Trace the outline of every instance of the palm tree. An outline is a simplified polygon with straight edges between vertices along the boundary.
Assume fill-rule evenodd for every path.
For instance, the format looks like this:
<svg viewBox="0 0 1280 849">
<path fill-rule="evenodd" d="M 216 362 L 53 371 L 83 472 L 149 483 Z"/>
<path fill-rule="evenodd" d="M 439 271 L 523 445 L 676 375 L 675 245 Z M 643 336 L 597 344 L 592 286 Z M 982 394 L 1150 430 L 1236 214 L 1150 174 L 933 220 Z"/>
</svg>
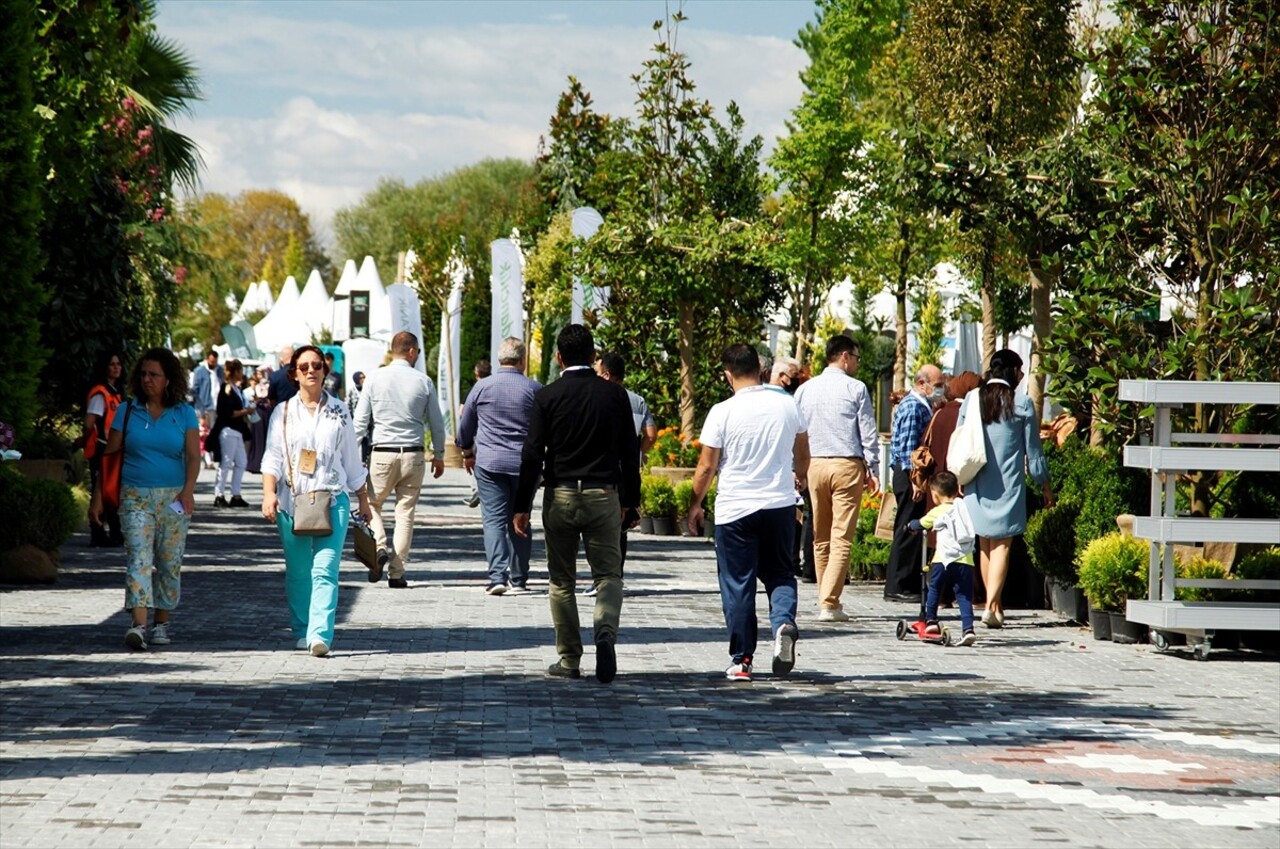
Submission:
<svg viewBox="0 0 1280 849">
<path fill-rule="evenodd" d="M 165 124 L 177 115 L 190 112 L 192 102 L 202 98 L 196 66 L 179 45 L 158 35 L 152 25 L 148 25 L 140 46 L 133 78 L 126 83 L 125 88 L 152 126 L 156 156 L 167 177 L 166 182 L 192 190 L 197 187 L 200 167 L 204 166 L 198 147 L 192 139 Z M 154 3 L 149 0 L 144 4 L 143 19 L 148 21 L 154 17 Z"/>
</svg>

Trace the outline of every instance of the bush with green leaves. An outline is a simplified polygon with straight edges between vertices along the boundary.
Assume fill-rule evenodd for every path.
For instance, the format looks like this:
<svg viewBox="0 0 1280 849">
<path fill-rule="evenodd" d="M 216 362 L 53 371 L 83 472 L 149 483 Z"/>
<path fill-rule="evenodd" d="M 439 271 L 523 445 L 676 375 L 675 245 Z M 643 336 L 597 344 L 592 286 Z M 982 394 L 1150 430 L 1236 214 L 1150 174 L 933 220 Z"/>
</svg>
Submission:
<svg viewBox="0 0 1280 849">
<path fill-rule="evenodd" d="M 1225 567 L 1220 561 L 1202 556 L 1196 556 L 1186 561 L 1175 557 L 1175 571 L 1178 578 L 1189 579 L 1225 579 L 1229 577 Z M 1230 596 L 1230 591 L 1218 589 L 1197 587 L 1176 587 L 1175 598 L 1179 600 L 1196 602 L 1221 600 Z"/>
<path fill-rule="evenodd" d="M 675 516 L 677 504 L 675 490 L 670 482 L 664 478 L 656 476 L 646 476 L 642 479 L 641 488 L 641 510 L 648 516 L 659 518 L 671 518 Z"/>
<path fill-rule="evenodd" d="M 850 578 L 854 580 L 869 580 L 875 577 L 875 567 L 887 565 L 891 548 L 890 543 L 875 536 L 875 528 L 878 514 L 876 510 L 862 509 L 859 514 L 855 537 L 851 544 L 849 570 Z"/>
<path fill-rule="evenodd" d="M 674 491 L 677 516 L 683 516 L 687 515 L 692 506 L 694 491 L 694 483 L 690 480 L 678 482 L 675 486 Z"/>
<path fill-rule="evenodd" d="M 80 526 L 85 517 L 70 486 L 55 481 L 27 478 L 9 464 L 0 463 L 0 515 L 4 515 L 4 521 L 0 523 L 0 552 L 29 544 L 48 551 L 57 550 Z"/>
<path fill-rule="evenodd" d="M 1028 519 L 1025 535 L 1030 559 L 1037 570 L 1046 577 L 1065 584 L 1075 584 L 1077 580 L 1076 555 L 1076 527 L 1081 508 L 1071 502 L 1060 502 L 1051 508 L 1037 512 Z"/>
<path fill-rule="evenodd" d="M 1078 586 L 1083 592 L 1093 610 L 1121 611 L 1128 599 L 1145 597 L 1147 589 L 1148 559 L 1149 546 L 1147 542 L 1115 532 L 1098 538 L 1088 544 L 1078 559 Z"/>
<path fill-rule="evenodd" d="M 1146 514 L 1148 504 L 1149 476 L 1138 470 L 1124 467 L 1121 455 L 1088 446 L 1073 434 L 1059 447 L 1049 444 L 1044 447 L 1057 503 L 1077 505 L 1078 513 L 1075 522 L 1075 538 L 1074 555 L 1079 556 L 1090 542 L 1116 530 L 1116 517 L 1124 513 Z M 1038 494 L 1039 486 L 1029 486 L 1029 492 Z"/>
<path fill-rule="evenodd" d="M 1280 581 L 1280 546 L 1274 546 L 1248 555 L 1237 563 L 1234 570 L 1235 577 L 1241 580 L 1267 580 Z M 1274 602 L 1280 601 L 1280 590 L 1244 590 L 1240 592 L 1244 598 L 1257 601 Z"/>
</svg>

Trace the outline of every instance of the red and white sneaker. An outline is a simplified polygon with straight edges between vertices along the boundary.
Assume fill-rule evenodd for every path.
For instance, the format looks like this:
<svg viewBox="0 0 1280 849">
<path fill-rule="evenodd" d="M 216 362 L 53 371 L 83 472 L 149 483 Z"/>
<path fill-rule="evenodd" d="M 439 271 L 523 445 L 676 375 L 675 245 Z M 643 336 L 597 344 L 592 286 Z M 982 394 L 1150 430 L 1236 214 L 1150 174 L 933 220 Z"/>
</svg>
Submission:
<svg viewBox="0 0 1280 849">
<path fill-rule="evenodd" d="M 751 682 L 752 665 L 750 657 L 744 657 L 740 663 L 735 663 L 729 666 L 725 672 L 725 676 L 728 680 Z"/>
</svg>

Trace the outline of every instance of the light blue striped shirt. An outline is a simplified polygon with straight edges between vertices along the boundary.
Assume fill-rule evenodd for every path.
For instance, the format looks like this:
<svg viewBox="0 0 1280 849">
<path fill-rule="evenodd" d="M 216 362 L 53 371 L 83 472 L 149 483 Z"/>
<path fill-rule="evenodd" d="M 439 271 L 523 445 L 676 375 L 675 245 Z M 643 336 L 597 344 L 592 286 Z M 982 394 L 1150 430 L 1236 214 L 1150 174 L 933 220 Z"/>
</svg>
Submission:
<svg viewBox="0 0 1280 849">
<path fill-rule="evenodd" d="M 794 397 L 808 426 L 810 452 L 813 457 L 863 458 L 874 475 L 879 465 L 879 437 L 869 393 L 865 384 L 849 375 L 838 366 L 828 365 L 822 373 L 802 384 Z"/>
</svg>

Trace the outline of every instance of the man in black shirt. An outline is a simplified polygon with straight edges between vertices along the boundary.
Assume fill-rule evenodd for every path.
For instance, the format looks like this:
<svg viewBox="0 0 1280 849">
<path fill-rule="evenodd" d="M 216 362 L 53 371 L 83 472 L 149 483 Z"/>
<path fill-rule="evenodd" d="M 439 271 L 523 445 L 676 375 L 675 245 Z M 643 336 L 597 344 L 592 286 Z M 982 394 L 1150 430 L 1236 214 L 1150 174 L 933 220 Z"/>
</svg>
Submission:
<svg viewBox="0 0 1280 849">
<path fill-rule="evenodd" d="M 536 392 L 527 439 L 524 444 L 513 523 L 517 534 L 528 536 L 532 504 L 540 471 L 546 487 L 543 506 L 543 525 L 548 557 L 550 607 L 555 627 L 558 661 L 547 670 L 552 677 L 579 678 L 583 649 L 575 591 L 578 542 L 583 540 L 596 589 L 594 620 L 597 680 L 608 684 L 616 674 L 615 644 L 622 598 L 620 536 L 623 525 L 631 526 L 638 520 L 639 488 L 639 449 L 629 399 L 620 385 L 597 379 L 592 367 L 595 343 L 588 328 L 572 323 L 558 335 L 556 358 L 563 370 L 561 378 Z"/>
</svg>

